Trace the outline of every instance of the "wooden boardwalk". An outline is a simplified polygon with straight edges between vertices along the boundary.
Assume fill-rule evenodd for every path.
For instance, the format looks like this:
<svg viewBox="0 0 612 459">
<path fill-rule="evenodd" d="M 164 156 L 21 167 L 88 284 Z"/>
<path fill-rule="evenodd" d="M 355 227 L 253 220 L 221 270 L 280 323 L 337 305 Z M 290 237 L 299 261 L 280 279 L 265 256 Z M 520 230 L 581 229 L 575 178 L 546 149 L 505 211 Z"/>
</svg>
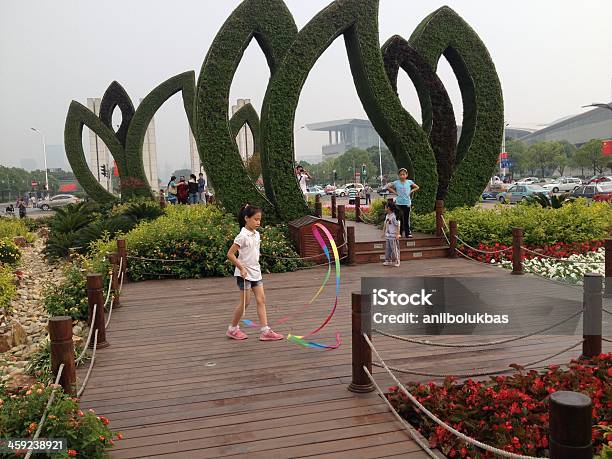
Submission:
<svg viewBox="0 0 612 459">
<path fill-rule="evenodd" d="M 114 311 L 107 337 L 111 347 L 98 351 L 92 375 L 81 401 L 82 408 L 92 408 L 111 419 L 111 428 L 123 432 L 125 438 L 109 451 L 112 458 L 150 458 L 154 457 L 199 458 L 219 457 L 280 458 L 310 457 L 347 458 L 399 457 L 415 459 L 427 457 L 393 418 L 383 401 L 374 393 L 358 395 L 346 390 L 351 378 L 350 293 L 359 290 L 361 276 L 451 275 L 500 276 L 519 281 L 520 276 L 510 276 L 508 271 L 461 260 L 433 259 L 403 263 L 400 268 L 384 267 L 376 264 L 342 267 L 342 297 L 337 315 L 316 340 L 332 342 L 335 329 L 341 332 L 344 343 L 339 350 L 324 352 L 306 349 L 287 342 L 259 342 L 256 329 L 246 329 L 250 339 L 242 342 L 228 340 L 224 336 L 231 312 L 238 299 L 234 278 L 150 281 L 124 285 L 121 308 Z M 374 335 L 374 343 L 390 364 L 428 371 L 464 372 L 476 369 L 501 369 L 513 362 L 521 363 L 549 355 L 575 341 L 578 337 L 536 337 L 483 350 L 437 348 L 414 345 Z M 292 273 L 268 275 L 264 277 L 270 322 L 289 312 L 299 310 L 320 285 L 326 269 L 318 268 Z M 290 325 L 296 334 L 301 334 L 321 323 L 334 299 L 331 285 L 312 309 Z M 541 290 L 561 291 L 566 298 L 582 298 L 579 290 L 541 280 Z M 553 360 L 564 363 L 579 354 L 579 348 Z M 375 368 L 375 376 L 384 389 L 391 381 Z M 468 341 L 470 337 L 454 337 L 453 341 Z M 246 317 L 255 318 L 252 305 Z M 285 334 L 289 327 L 278 327 Z"/>
</svg>

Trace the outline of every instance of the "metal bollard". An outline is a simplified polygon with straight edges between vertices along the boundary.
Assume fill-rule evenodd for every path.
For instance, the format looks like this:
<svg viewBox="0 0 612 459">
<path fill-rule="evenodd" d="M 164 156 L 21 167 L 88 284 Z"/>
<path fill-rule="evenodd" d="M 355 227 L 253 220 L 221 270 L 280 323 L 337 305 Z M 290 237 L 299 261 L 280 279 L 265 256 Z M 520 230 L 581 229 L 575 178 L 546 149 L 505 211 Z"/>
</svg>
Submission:
<svg viewBox="0 0 612 459">
<path fill-rule="evenodd" d="M 595 273 L 588 273 L 584 275 L 583 284 L 583 305 L 584 309 L 583 326 L 583 345 L 582 356 L 587 358 L 599 355 L 602 351 L 602 309 L 603 305 L 602 290 L 602 275 Z"/>
<path fill-rule="evenodd" d="M 513 228 L 512 231 L 513 241 L 512 260 L 512 264 L 513 268 L 511 274 L 520 275 L 524 274 L 523 269 L 522 261 L 523 257 L 523 251 L 522 247 L 523 243 L 523 228 Z"/>
<path fill-rule="evenodd" d="M 365 334 L 371 339 L 371 313 L 370 296 L 352 292 L 352 381 L 348 387 L 348 390 L 358 393 L 365 393 L 374 391 L 375 389 L 368 376 L 363 369 L 364 365 L 372 373 L 372 351 L 362 335 Z"/>
<path fill-rule="evenodd" d="M 110 344 L 106 341 L 105 330 L 104 303 L 105 301 L 103 287 L 103 279 L 102 274 L 92 273 L 87 275 L 87 291 L 89 311 L 88 312 L 88 321 L 91 327 L 93 327 L 93 334 L 97 329 L 98 331 L 97 349 L 108 347 Z M 95 317 L 93 317 L 93 306 L 97 304 Z M 93 348 L 94 344 L 93 339 L 88 346 Z"/>
<path fill-rule="evenodd" d="M 591 399 L 583 394 L 567 391 L 559 391 L 551 394 L 549 401 L 550 426 L 549 443 L 550 459 L 593 459 L 592 436 L 592 414 Z"/>
<path fill-rule="evenodd" d="M 56 378 L 59 367 L 63 362 L 64 366 L 59 382 L 65 393 L 72 395 L 76 395 L 76 365 L 75 360 L 72 327 L 72 318 L 68 316 L 54 316 L 49 319 L 48 326 L 50 340 L 51 358 L 51 371 Z"/>
</svg>

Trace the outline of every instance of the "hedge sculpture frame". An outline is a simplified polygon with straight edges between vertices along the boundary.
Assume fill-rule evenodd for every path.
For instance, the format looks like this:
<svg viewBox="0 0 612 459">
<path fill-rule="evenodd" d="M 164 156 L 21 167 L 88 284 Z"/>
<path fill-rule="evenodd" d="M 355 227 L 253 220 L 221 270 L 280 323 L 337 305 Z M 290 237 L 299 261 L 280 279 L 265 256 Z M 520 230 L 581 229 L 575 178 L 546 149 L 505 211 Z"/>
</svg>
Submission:
<svg viewBox="0 0 612 459">
<path fill-rule="evenodd" d="M 484 44 L 474 30 L 451 8 L 444 6 L 435 11 L 422 21 L 408 40 L 410 44 L 429 64 L 435 72 L 440 57 L 444 55 L 450 64 L 457 78 L 463 99 L 463 118 L 461 135 L 457 148 L 456 160 L 458 165 L 450 184 L 445 204 L 449 208 L 465 205 L 472 206 L 478 201 L 495 167 L 503 134 L 503 97 L 500 82 L 493 62 Z"/>
<path fill-rule="evenodd" d="M 429 140 L 435 154 L 438 177 L 438 184 L 436 199 L 445 199 L 451 178 L 455 168 L 456 162 L 457 130 L 452 103 L 441 80 L 429 65 L 407 41 L 399 35 L 395 35 L 386 42 L 382 48 L 386 72 L 393 89 L 397 92 L 397 80 L 400 67 L 407 73 L 416 89 L 421 107 L 422 117 L 422 129 L 429 134 Z"/>
</svg>

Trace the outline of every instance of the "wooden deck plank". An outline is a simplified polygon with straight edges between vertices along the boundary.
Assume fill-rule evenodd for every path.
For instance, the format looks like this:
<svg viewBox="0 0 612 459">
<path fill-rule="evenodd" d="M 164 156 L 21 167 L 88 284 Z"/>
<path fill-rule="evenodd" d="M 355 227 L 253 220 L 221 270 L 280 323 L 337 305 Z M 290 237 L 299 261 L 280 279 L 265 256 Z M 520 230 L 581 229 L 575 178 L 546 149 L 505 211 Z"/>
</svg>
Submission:
<svg viewBox="0 0 612 459">
<path fill-rule="evenodd" d="M 375 394 L 356 395 L 346 390 L 351 376 L 350 323 L 350 292 L 359 290 L 361 276 L 464 275 L 507 277 L 509 282 L 517 282 L 517 276 L 509 276 L 507 271 L 461 260 L 433 259 L 404 263 L 397 270 L 374 264 L 342 268 L 342 288 L 339 309 L 332 322 L 317 339 L 332 342 L 334 329 L 341 332 L 344 342 L 340 349 L 330 352 L 311 351 L 286 342 L 264 343 L 257 340 L 257 330 L 247 330 L 251 337 L 243 342 L 228 341 L 223 335 L 239 296 L 232 279 L 170 280 L 125 284 L 121 308 L 114 311 L 107 338 L 111 346 L 97 352 L 95 368 L 80 404 L 85 408 L 93 408 L 111 419 L 111 428 L 123 431 L 125 438 L 109 451 L 111 457 L 275 457 L 376 457 L 391 456 L 415 458 L 427 457 L 402 429 Z M 454 372 L 504 368 L 510 363 L 521 363 L 549 355 L 580 337 L 536 336 L 518 342 L 493 346 L 486 351 L 420 346 L 375 335 L 372 340 L 390 364 L 416 370 Z M 265 276 L 265 284 L 270 320 L 301 309 L 303 304 L 319 286 L 326 269 L 317 268 L 303 273 L 285 273 Z M 291 323 L 296 334 L 319 325 L 334 297 L 331 287 L 321 295 L 316 305 Z M 571 288 L 540 281 L 537 285 L 542 293 L 581 300 L 581 291 Z M 475 338 L 468 336 L 441 336 L 435 341 L 465 343 Z M 381 369 L 373 371 L 382 388 L 392 384 Z M 577 350 L 554 360 L 559 363 L 579 354 Z M 78 368 L 78 374 L 82 379 L 87 368 Z M 426 380 L 432 378 L 408 377 L 403 380 Z M 252 318 L 254 313 L 252 305 L 247 314 Z M 479 341 L 497 339 L 480 336 Z"/>
</svg>

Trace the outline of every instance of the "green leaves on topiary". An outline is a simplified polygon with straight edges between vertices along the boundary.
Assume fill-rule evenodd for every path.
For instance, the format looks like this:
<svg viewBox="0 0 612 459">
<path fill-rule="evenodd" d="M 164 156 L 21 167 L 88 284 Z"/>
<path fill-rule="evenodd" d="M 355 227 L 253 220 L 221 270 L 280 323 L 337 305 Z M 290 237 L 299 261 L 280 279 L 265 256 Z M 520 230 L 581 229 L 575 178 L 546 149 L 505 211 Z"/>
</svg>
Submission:
<svg viewBox="0 0 612 459">
<path fill-rule="evenodd" d="M 448 60 L 458 80 L 463 102 L 463 119 L 461 135 L 457 149 L 457 168 L 452 178 L 445 202 L 447 209 L 463 205 L 475 205 L 494 170 L 498 155 L 503 133 L 503 100 L 501 86 L 492 60 L 485 46 L 474 30 L 458 15 L 451 8 L 444 6 L 425 18 L 415 30 L 409 40 L 410 44 L 430 65 L 435 70 L 442 54 Z"/>
<path fill-rule="evenodd" d="M 229 126 L 232 137 L 236 138 L 241 128 L 246 125 L 250 128 L 253 137 L 254 151 L 252 157 L 248 158 L 245 167 L 248 175 L 254 183 L 260 177 L 261 173 L 260 148 L 260 122 L 259 117 L 253 106 L 248 102 L 235 112 L 229 122 Z"/>
</svg>

